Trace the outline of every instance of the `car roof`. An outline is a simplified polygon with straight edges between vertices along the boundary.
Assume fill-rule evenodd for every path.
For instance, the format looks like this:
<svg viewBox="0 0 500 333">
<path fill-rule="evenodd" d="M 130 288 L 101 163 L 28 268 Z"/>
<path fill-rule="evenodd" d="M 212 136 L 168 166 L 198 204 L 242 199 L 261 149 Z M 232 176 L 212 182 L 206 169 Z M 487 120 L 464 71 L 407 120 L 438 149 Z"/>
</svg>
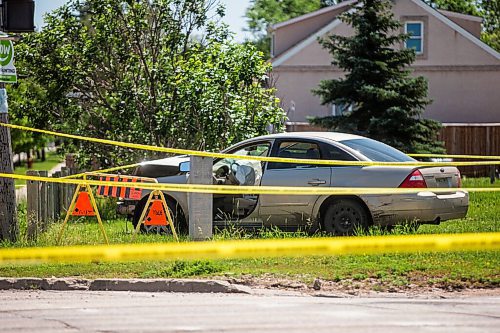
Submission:
<svg viewBox="0 0 500 333">
<path fill-rule="evenodd" d="M 306 139 L 308 138 L 321 139 L 325 139 L 333 141 L 343 141 L 353 139 L 361 139 L 366 137 L 364 137 L 352 134 L 343 133 L 337 132 L 309 132 L 290 132 L 274 134 L 260 136 L 250 140 L 261 139 L 271 139 L 294 138 L 302 138 Z"/>
<path fill-rule="evenodd" d="M 312 131 L 308 132 L 289 132 L 274 134 L 265 135 L 256 137 L 241 141 L 221 151 L 224 152 L 230 150 L 239 145 L 257 141 L 261 140 L 272 139 L 300 138 L 307 139 L 325 139 L 333 141 L 343 141 L 351 139 L 355 139 L 366 138 L 361 136 L 351 134 L 336 132 L 315 132 Z M 161 159 L 142 162 L 141 165 L 172 165 L 180 163 L 180 162 L 189 160 L 189 156 L 183 155 L 181 156 L 177 156 Z"/>
</svg>

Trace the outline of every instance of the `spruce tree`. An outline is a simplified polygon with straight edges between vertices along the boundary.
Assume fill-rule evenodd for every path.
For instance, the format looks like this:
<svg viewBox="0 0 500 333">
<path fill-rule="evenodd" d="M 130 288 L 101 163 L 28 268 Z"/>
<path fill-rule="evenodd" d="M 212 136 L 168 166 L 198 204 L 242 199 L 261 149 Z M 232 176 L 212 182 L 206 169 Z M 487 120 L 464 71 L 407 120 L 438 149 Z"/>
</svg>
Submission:
<svg viewBox="0 0 500 333">
<path fill-rule="evenodd" d="M 427 97 L 427 82 L 424 77 L 412 77 L 409 66 L 415 59 L 415 50 L 402 47 L 408 35 L 401 33 L 401 23 L 395 19 L 391 11 L 391 3 L 387 0 L 360 0 L 353 10 L 342 15 L 341 19 L 352 26 L 355 31 L 354 35 L 349 37 L 333 35 L 319 41 L 333 56 L 332 63 L 345 71 L 346 75 L 342 78 L 322 81 L 314 93 L 320 96 L 324 105 L 336 104 L 351 106 L 342 115 L 311 119 L 311 123 L 337 131 L 348 132 L 367 136 L 384 142 L 406 152 L 427 152 L 436 153 L 444 151 L 442 142 L 435 140 L 441 126 L 437 121 L 421 118 L 425 107 L 430 101 Z"/>
</svg>

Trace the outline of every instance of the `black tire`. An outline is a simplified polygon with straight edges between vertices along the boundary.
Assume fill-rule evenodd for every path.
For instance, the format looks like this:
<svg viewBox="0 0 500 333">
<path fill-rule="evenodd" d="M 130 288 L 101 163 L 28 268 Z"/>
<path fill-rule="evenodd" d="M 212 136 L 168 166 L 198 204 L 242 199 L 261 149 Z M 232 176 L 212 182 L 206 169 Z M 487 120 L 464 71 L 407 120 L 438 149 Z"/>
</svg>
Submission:
<svg viewBox="0 0 500 333">
<path fill-rule="evenodd" d="M 175 204 L 172 200 L 167 198 L 166 200 L 168 208 L 174 223 L 175 229 L 178 234 L 183 234 L 187 232 L 187 227 L 184 216 L 180 208 L 175 210 Z M 133 227 L 135 231 L 143 210 L 148 199 L 148 196 L 145 196 L 139 201 L 135 207 L 134 214 L 132 221 Z M 157 226 L 153 226 L 147 227 L 145 225 L 141 225 L 141 232 L 146 233 L 171 233 L 170 227 Z"/>
<path fill-rule="evenodd" d="M 361 204 L 354 200 L 346 199 L 341 199 L 334 202 L 327 208 L 323 222 L 323 228 L 328 233 L 341 236 L 345 236 L 354 235 L 359 230 L 367 229 L 369 222 L 369 215 L 365 208 Z"/>
</svg>

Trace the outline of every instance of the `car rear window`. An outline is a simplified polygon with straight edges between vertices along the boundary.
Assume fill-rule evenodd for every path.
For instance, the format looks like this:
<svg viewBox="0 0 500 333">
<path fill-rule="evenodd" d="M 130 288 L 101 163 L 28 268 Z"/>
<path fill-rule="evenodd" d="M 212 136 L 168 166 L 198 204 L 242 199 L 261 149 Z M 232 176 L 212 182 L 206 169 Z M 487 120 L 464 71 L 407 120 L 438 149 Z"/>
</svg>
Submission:
<svg viewBox="0 0 500 333">
<path fill-rule="evenodd" d="M 378 141 L 366 138 L 360 139 L 352 139 L 339 142 L 357 151 L 369 159 L 373 161 L 382 162 L 410 162 L 415 160 L 402 152 L 390 146 Z"/>
</svg>

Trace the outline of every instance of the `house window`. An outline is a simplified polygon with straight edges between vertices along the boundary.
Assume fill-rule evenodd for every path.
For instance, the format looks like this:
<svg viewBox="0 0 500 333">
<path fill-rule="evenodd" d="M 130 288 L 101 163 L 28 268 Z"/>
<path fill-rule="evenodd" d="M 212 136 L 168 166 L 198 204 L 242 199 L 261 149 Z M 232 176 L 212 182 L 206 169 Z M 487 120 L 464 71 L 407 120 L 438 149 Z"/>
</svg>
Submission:
<svg viewBox="0 0 500 333">
<path fill-rule="evenodd" d="M 424 46 L 423 39 L 424 35 L 423 26 L 423 22 L 419 21 L 410 21 L 405 23 L 405 33 L 410 34 L 409 38 L 405 42 L 405 48 L 413 48 L 417 54 L 423 54 L 423 44 Z"/>
<path fill-rule="evenodd" d="M 352 111 L 352 105 L 351 105 L 340 103 L 336 104 L 332 104 L 332 116 L 340 116 L 348 112 Z"/>
</svg>

